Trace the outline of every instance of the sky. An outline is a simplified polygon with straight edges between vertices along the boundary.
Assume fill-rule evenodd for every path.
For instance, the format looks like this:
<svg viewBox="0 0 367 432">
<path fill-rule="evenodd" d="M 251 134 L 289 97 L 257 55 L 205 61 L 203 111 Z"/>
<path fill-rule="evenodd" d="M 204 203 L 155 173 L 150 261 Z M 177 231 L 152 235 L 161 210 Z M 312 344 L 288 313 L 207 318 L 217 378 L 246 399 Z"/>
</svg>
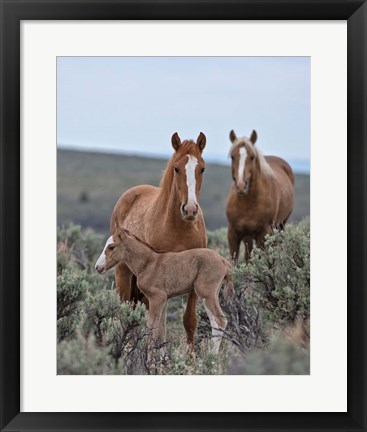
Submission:
<svg viewBox="0 0 367 432">
<path fill-rule="evenodd" d="M 204 160 L 228 163 L 229 133 L 233 128 L 238 136 L 249 136 L 254 128 L 258 133 L 257 145 L 264 153 L 281 156 L 293 164 L 308 168 L 310 156 L 310 57 L 57 57 L 57 143 L 59 147 L 168 157 L 172 156 L 171 136 L 176 131 L 182 139 L 196 139 L 201 130 L 208 138 L 204 154 Z"/>
</svg>

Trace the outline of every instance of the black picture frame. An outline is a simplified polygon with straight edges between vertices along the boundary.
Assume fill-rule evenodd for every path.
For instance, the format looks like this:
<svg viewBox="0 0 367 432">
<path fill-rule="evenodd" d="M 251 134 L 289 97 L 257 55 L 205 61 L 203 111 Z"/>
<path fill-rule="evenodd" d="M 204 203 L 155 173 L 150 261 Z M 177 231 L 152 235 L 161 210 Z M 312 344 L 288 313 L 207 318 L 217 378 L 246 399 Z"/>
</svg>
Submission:
<svg viewBox="0 0 367 432">
<path fill-rule="evenodd" d="M 366 216 L 367 166 L 366 162 L 367 82 L 367 6 L 365 0 L 226 0 L 178 0 L 174 1 L 154 0 L 41 0 L 1 0 L 1 94 L 0 198 L 0 276 L 1 280 L 0 319 L 1 330 L 0 361 L 1 376 L 0 389 L 0 430 L 5 431 L 113 431 L 161 431 L 202 431 L 206 430 L 251 431 L 309 431 L 366 431 L 366 382 L 367 378 L 366 335 Z M 120 20 L 139 19 L 250 20 L 347 20 L 348 50 L 348 144 L 346 151 L 348 162 L 348 353 L 348 412 L 342 413 L 127 413 L 20 413 L 20 247 L 21 243 L 20 220 L 20 54 L 20 20 Z M 332 307 L 332 286 L 330 286 L 330 307 Z"/>
</svg>

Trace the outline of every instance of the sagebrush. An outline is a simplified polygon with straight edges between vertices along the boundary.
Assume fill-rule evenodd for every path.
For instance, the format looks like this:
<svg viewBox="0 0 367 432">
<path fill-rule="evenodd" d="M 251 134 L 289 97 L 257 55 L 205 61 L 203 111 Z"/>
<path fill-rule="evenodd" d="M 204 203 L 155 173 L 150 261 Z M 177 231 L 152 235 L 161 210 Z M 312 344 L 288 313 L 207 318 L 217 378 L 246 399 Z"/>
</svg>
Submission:
<svg viewBox="0 0 367 432">
<path fill-rule="evenodd" d="M 195 359 L 190 353 L 186 344 L 182 321 L 185 300 L 181 297 L 171 300 L 168 310 L 168 342 L 150 348 L 154 352 L 148 357 L 146 318 L 148 312 L 143 304 L 133 305 L 121 302 L 115 290 L 113 271 L 102 277 L 95 272 L 94 265 L 104 245 L 105 239 L 91 230 L 84 230 L 73 224 L 58 229 L 57 271 L 58 374 L 286 374 L 309 374 L 309 346 L 287 336 L 302 322 L 305 329 L 309 325 L 310 311 L 310 247 L 309 222 L 306 220 L 298 224 L 290 225 L 283 232 L 275 231 L 266 239 L 264 250 L 254 248 L 250 261 L 234 268 L 235 296 L 226 300 L 221 294 L 221 303 L 228 320 L 228 324 L 219 356 L 211 352 L 211 335 L 209 322 L 199 301 L 198 308 L 198 328 Z M 208 246 L 229 259 L 226 228 L 208 233 Z"/>
</svg>

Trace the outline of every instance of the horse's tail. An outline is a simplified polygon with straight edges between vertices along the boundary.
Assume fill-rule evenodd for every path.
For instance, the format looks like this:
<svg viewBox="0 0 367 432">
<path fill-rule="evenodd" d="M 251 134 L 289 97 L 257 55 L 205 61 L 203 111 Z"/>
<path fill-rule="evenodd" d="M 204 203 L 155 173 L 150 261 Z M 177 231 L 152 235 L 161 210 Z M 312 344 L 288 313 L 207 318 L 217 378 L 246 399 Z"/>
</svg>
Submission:
<svg viewBox="0 0 367 432">
<path fill-rule="evenodd" d="M 232 298 L 235 296 L 234 283 L 233 277 L 231 273 L 231 267 L 229 266 L 227 266 L 227 272 L 225 276 L 223 281 L 224 297 L 228 299 Z"/>
</svg>

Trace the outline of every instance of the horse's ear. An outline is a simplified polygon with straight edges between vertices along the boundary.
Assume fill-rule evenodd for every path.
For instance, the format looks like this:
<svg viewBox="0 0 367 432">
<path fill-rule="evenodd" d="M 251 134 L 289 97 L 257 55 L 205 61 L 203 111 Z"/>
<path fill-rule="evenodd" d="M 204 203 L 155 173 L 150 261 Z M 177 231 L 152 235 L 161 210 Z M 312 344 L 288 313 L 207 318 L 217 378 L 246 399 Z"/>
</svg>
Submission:
<svg viewBox="0 0 367 432">
<path fill-rule="evenodd" d="M 235 134 L 234 130 L 231 130 L 229 136 L 231 142 L 234 143 L 234 142 L 237 138 L 236 134 Z"/>
<path fill-rule="evenodd" d="M 254 130 L 253 130 L 250 137 L 250 142 L 251 140 L 252 144 L 255 144 L 257 140 L 257 132 Z"/>
<path fill-rule="evenodd" d="M 201 131 L 198 137 L 196 142 L 198 146 L 201 153 L 202 153 L 205 147 L 206 143 L 206 137 L 204 133 L 202 132 Z"/>
<path fill-rule="evenodd" d="M 175 132 L 172 136 L 171 140 L 172 146 L 173 147 L 175 151 L 179 151 L 178 150 L 181 145 L 181 140 L 177 132 Z"/>
<path fill-rule="evenodd" d="M 123 238 L 126 237 L 127 233 L 127 230 L 122 227 L 117 231 L 117 234 L 119 241 L 123 242 Z"/>
<path fill-rule="evenodd" d="M 114 226 L 114 231 L 118 234 L 120 230 L 120 228 L 117 220 L 116 219 Z"/>
</svg>

